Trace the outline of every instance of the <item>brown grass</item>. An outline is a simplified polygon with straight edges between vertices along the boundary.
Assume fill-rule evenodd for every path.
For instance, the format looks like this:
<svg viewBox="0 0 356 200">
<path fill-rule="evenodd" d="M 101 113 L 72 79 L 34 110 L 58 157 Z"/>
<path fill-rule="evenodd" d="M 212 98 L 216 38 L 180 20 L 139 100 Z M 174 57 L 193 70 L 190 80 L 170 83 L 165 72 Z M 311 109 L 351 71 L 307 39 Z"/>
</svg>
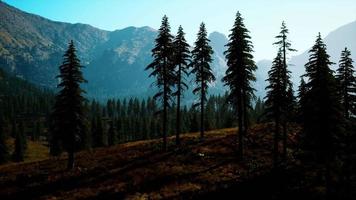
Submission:
<svg viewBox="0 0 356 200">
<path fill-rule="evenodd" d="M 218 190 L 222 187 L 239 182 L 254 176 L 269 172 L 271 168 L 271 155 L 269 147 L 263 144 L 272 138 L 268 125 L 261 125 L 253 128 L 249 137 L 254 138 L 254 143 L 247 141 L 246 158 L 244 162 L 239 162 L 236 157 L 237 142 L 236 129 L 225 129 L 206 132 L 206 139 L 200 142 L 198 133 L 183 134 L 181 148 L 174 147 L 174 137 L 169 137 L 169 151 L 163 153 L 160 149 L 161 140 L 153 140 L 132 142 L 111 147 L 95 149 L 91 151 L 84 151 L 76 154 L 76 169 L 71 171 L 65 170 L 66 164 L 66 159 L 65 155 L 59 158 L 50 158 L 34 162 L 7 165 L 0 167 L 0 197 L 17 198 L 24 197 L 38 199 L 82 199 L 93 198 L 114 199 L 177 199 L 190 196 L 190 194 L 201 194 Z M 38 148 L 38 153 L 42 156 L 43 149 Z M 33 151 L 29 156 L 37 153 Z"/>
</svg>

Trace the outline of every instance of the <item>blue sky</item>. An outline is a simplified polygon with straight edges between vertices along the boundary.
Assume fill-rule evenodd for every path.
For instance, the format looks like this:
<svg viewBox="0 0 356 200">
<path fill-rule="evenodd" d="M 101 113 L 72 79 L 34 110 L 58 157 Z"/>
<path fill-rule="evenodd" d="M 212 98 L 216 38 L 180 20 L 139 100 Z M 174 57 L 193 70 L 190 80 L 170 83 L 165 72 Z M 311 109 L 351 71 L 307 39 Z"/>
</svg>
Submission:
<svg viewBox="0 0 356 200">
<path fill-rule="evenodd" d="M 149 26 L 153 28 L 158 29 L 160 25 L 161 19 L 164 14 L 168 15 L 172 28 L 172 32 L 176 32 L 178 26 L 181 24 L 187 33 L 187 38 L 190 43 L 194 42 L 196 33 L 200 23 L 204 21 L 209 32 L 216 31 L 223 33 L 227 35 L 233 23 L 236 12 L 239 10 L 245 19 L 245 24 L 250 31 L 255 49 L 255 54 L 256 60 L 265 59 L 272 59 L 276 51 L 272 44 L 274 41 L 274 36 L 278 33 L 282 20 L 285 20 L 290 30 L 290 38 L 292 41 L 293 47 L 300 51 L 294 54 L 301 53 L 312 45 L 318 32 L 321 32 L 324 37 L 330 32 L 343 25 L 356 20 L 356 0 L 250 0 L 246 1 L 236 0 L 62 0 L 58 1 L 52 0 L 4 0 L 9 4 L 28 12 L 37 14 L 52 20 L 74 23 L 85 23 L 106 30 L 122 29 L 128 26 Z"/>
</svg>

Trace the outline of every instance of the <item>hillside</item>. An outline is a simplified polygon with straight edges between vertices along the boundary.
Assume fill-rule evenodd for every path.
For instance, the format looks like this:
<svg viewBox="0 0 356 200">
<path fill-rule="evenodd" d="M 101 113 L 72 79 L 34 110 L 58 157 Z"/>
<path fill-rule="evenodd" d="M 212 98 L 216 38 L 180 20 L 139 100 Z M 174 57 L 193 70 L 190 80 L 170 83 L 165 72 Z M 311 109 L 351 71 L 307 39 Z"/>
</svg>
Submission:
<svg viewBox="0 0 356 200">
<path fill-rule="evenodd" d="M 153 47 L 157 31 L 149 27 L 128 27 L 121 30 L 109 31 L 102 30 L 85 24 L 72 24 L 52 21 L 37 15 L 24 12 L 3 2 L 0 2 L 0 67 L 13 74 L 38 85 L 54 88 L 58 82 L 55 78 L 58 72 L 58 67 L 61 63 L 62 56 L 70 40 L 74 40 L 81 63 L 84 67 L 84 76 L 88 80 L 88 84 L 83 85 L 89 96 L 99 99 L 103 99 L 115 97 L 131 97 L 135 96 L 146 97 L 152 93 L 148 91 L 153 80 L 148 78 L 149 72 L 144 70 L 147 65 L 151 62 L 151 50 Z M 220 74 L 224 73 L 223 69 L 225 64 L 222 58 L 222 51 L 226 39 L 224 35 L 217 33 L 213 33 L 210 38 L 213 46 L 216 50 L 214 66 L 214 71 Z M 212 94 L 222 93 L 221 82 L 217 86 L 212 88 Z M 192 100 L 192 95 L 188 95 L 188 99 Z M 174 29 L 171 33 L 175 33 Z"/>
<path fill-rule="evenodd" d="M 30 83 L 29 82 L 18 77 L 15 77 L 7 73 L 0 68 L 0 96 L 4 96 L 31 95 L 37 95 L 41 96 L 43 92 L 44 93 L 47 92 L 44 88 L 42 88 Z"/>
<path fill-rule="evenodd" d="M 54 92 L 44 87 L 40 87 L 21 78 L 11 75 L 0 69 L 0 108 L 2 116 L 3 117 L 8 120 L 13 119 L 17 116 L 23 114 L 28 114 L 47 115 L 52 108 L 52 104 L 54 99 Z"/>
<path fill-rule="evenodd" d="M 101 199 L 182 199 L 203 198 L 207 195 L 213 195 L 234 187 L 242 188 L 251 181 L 256 181 L 254 189 L 262 193 L 256 193 L 251 196 L 273 195 L 274 191 L 270 190 L 272 186 L 263 185 L 265 176 L 271 173 L 271 150 L 267 144 L 271 141 L 270 125 L 259 125 L 252 129 L 251 139 L 256 142 L 249 142 L 246 154 L 246 161 L 241 162 L 236 159 L 236 129 L 226 129 L 207 132 L 206 139 L 203 143 L 199 141 L 198 133 L 192 133 L 183 135 L 182 149 L 175 149 L 172 143 L 174 138 L 170 138 L 170 151 L 164 153 L 160 151 L 160 140 L 141 141 L 123 144 L 107 148 L 101 148 L 86 152 L 77 153 L 77 168 L 73 171 L 65 171 L 66 157 L 56 158 L 30 163 L 26 163 L 15 165 L 11 164 L 0 167 L 0 199 L 18 199 L 22 197 L 29 199 L 86 199 L 95 197 Z M 291 134 L 290 147 L 294 144 L 295 131 Z M 235 195 L 239 191 L 241 196 L 249 191 L 236 190 Z"/>
</svg>

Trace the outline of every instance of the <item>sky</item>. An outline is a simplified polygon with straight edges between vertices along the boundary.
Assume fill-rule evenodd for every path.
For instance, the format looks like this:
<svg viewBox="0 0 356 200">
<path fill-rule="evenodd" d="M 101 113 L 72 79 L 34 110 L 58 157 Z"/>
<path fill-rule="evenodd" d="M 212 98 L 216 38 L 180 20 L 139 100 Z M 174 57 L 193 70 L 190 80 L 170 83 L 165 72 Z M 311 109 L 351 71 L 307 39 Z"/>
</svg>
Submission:
<svg viewBox="0 0 356 200">
<path fill-rule="evenodd" d="M 285 21 L 290 31 L 290 38 L 292 46 L 299 51 L 291 55 L 298 55 L 312 46 L 319 31 L 324 38 L 329 33 L 341 26 L 356 20 L 356 0 L 250 0 L 246 1 L 238 0 L 62 0 L 58 1 L 52 0 L 3 0 L 7 3 L 27 12 L 32 13 L 57 21 L 73 23 L 85 23 L 104 30 L 111 30 L 122 29 L 129 26 L 149 26 L 155 29 L 159 28 L 163 14 L 168 16 L 172 29 L 172 33 L 176 33 L 178 26 L 182 25 L 189 43 L 193 44 L 201 21 L 205 23 L 209 33 L 215 31 L 228 35 L 235 18 L 236 12 L 240 11 L 245 20 L 245 25 L 249 29 L 254 47 L 255 60 L 268 59 L 272 60 L 277 50 L 272 44 L 275 40 L 274 38 L 279 32 L 282 21 Z"/>
</svg>

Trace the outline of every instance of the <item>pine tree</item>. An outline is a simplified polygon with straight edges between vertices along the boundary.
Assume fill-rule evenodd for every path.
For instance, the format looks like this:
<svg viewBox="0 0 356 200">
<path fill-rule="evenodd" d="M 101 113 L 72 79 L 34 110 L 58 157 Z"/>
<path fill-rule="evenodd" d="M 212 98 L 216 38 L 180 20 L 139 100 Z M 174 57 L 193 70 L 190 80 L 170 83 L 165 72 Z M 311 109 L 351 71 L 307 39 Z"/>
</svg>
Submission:
<svg viewBox="0 0 356 200">
<path fill-rule="evenodd" d="M 174 40 L 173 44 L 174 50 L 174 64 L 176 67 L 176 85 L 177 91 L 175 94 L 177 98 L 176 124 L 176 145 L 180 145 L 180 140 L 179 136 L 181 132 L 181 98 L 183 95 L 184 90 L 188 89 L 188 85 L 185 82 L 185 78 L 188 77 L 188 68 L 189 68 L 188 64 L 190 61 L 190 56 L 189 45 L 186 41 L 184 36 L 183 27 L 179 26 L 177 35 Z"/>
<path fill-rule="evenodd" d="M 258 97 L 254 108 L 253 111 L 254 119 L 255 123 L 261 123 L 261 122 L 263 119 L 265 111 L 265 103 L 260 99 L 262 98 Z"/>
<path fill-rule="evenodd" d="M 162 23 L 158 35 L 155 41 L 156 45 L 152 50 L 152 56 L 154 57 L 154 61 L 146 67 L 146 70 L 152 70 L 150 77 L 155 76 L 156 80 L 154 84 L 157 86 L 159 91 L 154 96 L 155 100 L 159 99 L 161 101 L 163 109 L 162 115 L 163 123 L 162 121 L 163 129 L 163 148 L 166 152 L 167 148 L 167 139 L 168 121 L 167 117 L 169 107 L 172 95 L 172 87 L 175 82 L 175 78 L 173 60 L 173 37 L 170 32 L 170 27 L 167 16 L 163 16 Z"/>
<path fill-rule="evenodd" d="M 109 146 L 111 146 L 117 144 L 118 141 L 116 140 L 118 140 L 117 135 L 117 131 L 114 125 L 113 119 L 110 123 L 110 124 L 108 132 L 108 142 Z"/>
<path fill-rule="evenodd" d="M 8 149 L 6 143 L 6 139 L 3 129 L 4 121 L 2 116 L 0 116 L 0 164 L 1 164 L 5 163 L 8 159 L 9 154 Z"/>
<path fill-rule="evenodd" d="M 15 162 L 20 162 L 24 161 L 24 159 L 26 148 L 26 137 L 24 131 L 24 126 L 22 122 L 20 122 L 19 125 L 18 131 L 16 132 L 15 141 L 15 150 L 13 154 L 13 158 Z"/>
<path fill-rule="evenodd" d="M 355 138 L 355 127 L 356 109 L 355 111 L 356 103 L 356 80 L 355 73 L 353 65 L 353 61 L 351 58 L 351 53 L 346 47 L 341 54 L 341 58 L 339 62 L 339 68 L 337 69 L 337 73 L 336 78 L 339 85 L 339 92 L 340 100 L 342 107 L 343 114 L 346 120 L 345 127 L 345 135 L 342 139 L 341 145 L 343 154 L 341 158 L 344 162 L 343 175 L 345 180 L 347 191 L 350 194 L 351 184 L 351 178 L 353 169 L 355 166 L 355 162 L 353 158 L 355 157 L 355 150 L 356 145 Z"/>
<path fill-rule="evenodd" d="M 83 96 L 84 91 L 80 88 L 80 84 L 86 82 L 82 75 L 80 61 L 77 57 L 73 41 L 70 41 L 68 49 L 64 55 L 64 59 L 62 64 L 59 68 L 61 73 L 57 77 L 61 79 L 61 80 L 58 86 L 60 90 L 55 99 L 55 103 L 51 118 L 52 127 L 51 133 L 55 140 L 59 140 L 64 149 L 68 152 L 68 169 L 74 169 L 74 153 L 82 146 L 81 142 L 85 133 L 85 115 L 83 107 L 83 102 L 86 100 Z"/>
<path fill-rule="evenodd" d="M 32 140 L 37 141 L 38 141 L 41 134 L 42 128 L 41 124 L 38 120 L 38 122 L 33 123 L 33 133 Z"/>
<path fill-rule="evenodd" d="M 238 125 L 239 158 L 243 160 L 243 141 L 248 129 L 248 109 L 251 108 L 251 101 L 254 97 L 254 90 L 250 83 L 256 79 L 253 73 L 257 68 L 253 60 L 253 54 L 252 56 L 253 46 L 250 40 L 249 32 L 245 26 L 241 14 L 237 12 L 234 25 L 229 36 L 229 41 L 227 45 L 227 50 L 225 53 L 228 68 L 225 76 L 222 80 L 230 89 L 228 97 L 228 101 L 232 104 L 233 108 L 237 111 Z"/>
<path fill-rule="evenodd" d="M 353 61 L 351 58 L 351 53 L 346 47 L 342 52 L 340 61 L 339 62 L 339 68 L 337 69 L 337 73 L 336 78 L 339 84 L 341 96 L 341 101 L 344 115 L 346 119 L 350 119 L 351 116 L 356 116 L 355 108 L 356 104 L 356 80 L 355 73 L 353 65 Z"/>
<path fill-rule="evenodd" d="M 200 122 L 199 122 L 197 114 L 198 116 L 198 114 L 195 107 L 193 105 L 192 108 L 190 110 L 189 126 L 189 132 L 197 132 L 199 129 L 198 125 L 199 125 Z"/>
<path fill-rule="evenodd" d="M 306 104 L 306 97 L 307 91 L 306 84 L 302 76 L 300 83 L 300 85 L 298 91 L 298 121 L 301 122 L 302 122 L 305 117 L 306 117 L 304 111 L 303 113 L 303 108 L 305 108 Z"/>
<path fill-rule="evenodd" d="M 292 52 L 297 50 L 291 48 L 291 44 L 288 38 L 289 31 L 284 21 L 283 20 L 280 33 L 275 38 L 279 40 L 273 44 L 277 45 L 280 50 L 281 50 L 283 63 L 282 72 L 281 77 L 282 75 L 282 91 L 280 92 L 283 92 L 282 96 L 283 100 L 280 102 L 283 104 L 281 116 L 283 131 L 283 138 L 282 136 L 283 144 L 283 152 L 282 157 L 285 162 L 287 155 L 287 127 L 288 121 L 292 119 L 293 114 L 293 110 L 296 108 L 292 107 L 295 105 L 293 88 L 292 87 L 293 85 L 290 80 L 290 72 L 288 71 L 287 58 L 288 52 Z"/>
<path fill-rule="evenodd" d="M 195 43 L 194 49 L 192 51 L 192 61 L 190 65 L 192 68 L 191 74 L 192 72 L 195 76 L 195 82 L 198 86 L 192 92 L 199 95 L 199 102 L 193 106 L 200 106 L 200 135 L 201 139 L 204 139 L 204 115 L 205 103 L 207 99 L 206 94 L 207 96 L 208 90 L 208 84 L 216 80 L 211 68 L 212 56 L 213 52 L 212 48 L 209 44 L 210 40 L 207 37 L 207 31 L 204 23 L 201 23 L 199 31 L 197 35 L 197 39 Z"/>
<path fill-rule="evenodd" d="M 314 155 L 318 163 L 324 164 L 325 168 L 325 176 L 327 192 L 330 192 L 331 187 L 330 184 L 331 178 L 330 176 L 331 164 L 335 157 L 337 140 L 342 133 L 343 114 L 340 112 L 341 108 L 337 91 L 337 83 L 330 66 L 333 63 L 329 61 L 329 56 L 326 50 L 326 46 L 322 40 L 319 32 L 319 34 L 314 45 L 309 52 L 309 62 L 305 65 L 306 69 L 306 76 L 309 80 L 306 84 L 306 93 L 305 97 L 306 101 L 302 109 L 304 114 L 303 146 L 302 147 L 305 152 L 309 152 Z"/>
<path fill-rule="evenodd" d="M 271 117 L 274 121 L 275 125 L 274 137 L 273 158 L 274 162 L 274 166 L 277 167 L 279 163 L 279 148 L 280 128 L 281 118 L 283 110 L 283 99 L 284 101 L 283 95 L 285 95 L 283 85 L 283 61 L 282 52 L 280 49 L 275 60 L 274 58 L 272 69 L 268 72 L 269 78 L 266 80 L 270 83 L 266 88 L 267 92 L 266 99 L 266 113 L 267 117 Z"/>
<path fill-rule="evenodd" d="M 94 147 L 101 147 L 105 146 L 105 141 L 103 125 L 101 116 L 97 116 L 99 117 L 96 117 L 95 123 L 94 142 Z"/>
</svg>

